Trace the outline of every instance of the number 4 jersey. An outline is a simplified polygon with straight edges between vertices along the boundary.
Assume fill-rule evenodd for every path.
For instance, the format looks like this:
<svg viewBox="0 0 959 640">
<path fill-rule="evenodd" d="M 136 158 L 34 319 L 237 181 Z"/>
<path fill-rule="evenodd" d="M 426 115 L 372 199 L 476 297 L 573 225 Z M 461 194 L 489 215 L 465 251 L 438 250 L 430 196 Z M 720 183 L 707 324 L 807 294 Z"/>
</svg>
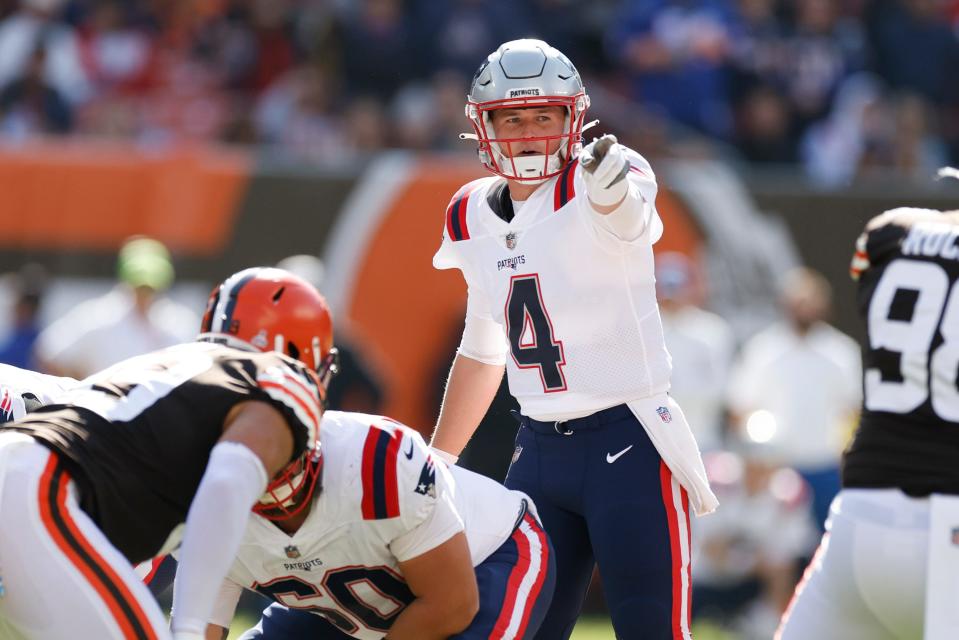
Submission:
<svg viewBox="0 0 959 640">
<path fill-rule="evenodd" d="M 641 193 L 645 198 L 634 201 L 645 221 L 641 235 L 626 241 L 614 233 L 608 220 L 596 213 L 587 200 L 579 162 L 570 163 L 561 174 L 543 183 L 515 213 L 504 179 L 489 177 L 467 184 L 454 197 L 447 211 L 443 242 L 432 262 L 437 269 L 460 268 L 469 288 L 468 313 L 502 344 L 490 363 L 506 362 L 510 393 L 519 401 L 523 414 L 541 420 L 560 420 L 583 416 L 631 400 L 664 392 L 669 388 L 670 360 L 666 349 L 655 294 L 652 244 L 659 239 L 663 228 L 652 202 L 656 187 L 644 194 L 639 185 L 654 185 L 650 166 L 642 157 L 629 150 L 632 199 Z"/>
<path fill-rule="evenodd" d="M 959 283 L 959 213 L 900 207 L 872 219 L 858 240 L 850 271 L 859 284 L 858 302 L 861 314 L 867 321 L 867 343 L 864 349 L 864 405 L 859 428 L 843 460 L 843 483 L 844 487 L 899 488 L 911 495 L 938 493 L 959 494 Z"/>
</svg>

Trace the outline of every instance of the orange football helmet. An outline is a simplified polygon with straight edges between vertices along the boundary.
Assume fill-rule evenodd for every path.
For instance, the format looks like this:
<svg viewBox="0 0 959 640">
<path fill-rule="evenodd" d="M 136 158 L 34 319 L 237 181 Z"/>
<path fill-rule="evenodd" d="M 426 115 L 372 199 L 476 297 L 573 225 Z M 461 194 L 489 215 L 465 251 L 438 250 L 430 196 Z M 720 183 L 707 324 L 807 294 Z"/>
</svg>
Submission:
<svg viewBox="0 0 959 640">
<path fill-rule="evenodd" d="M 250 268 L 234 274 L 213 289 L 201 325 L 200 340 L 208 340 L 240 348 L 280 352 L 303 363 L 315 379 L 321 405 L 325 408 L 327 386 L 338 370 L 338 354 L 333 345 L 333 330 L 331 313 L 324 298 L 313 285 L 292 273 L 276 268 Z M 269 519 L 278 520 L 290 517 L 304 508 L 315 490 L 322 465 L 319 437 L 316 442 L 302 455 L 285 467 L 269 484 L 265 493 L 252 510 Z"/>
</svg>

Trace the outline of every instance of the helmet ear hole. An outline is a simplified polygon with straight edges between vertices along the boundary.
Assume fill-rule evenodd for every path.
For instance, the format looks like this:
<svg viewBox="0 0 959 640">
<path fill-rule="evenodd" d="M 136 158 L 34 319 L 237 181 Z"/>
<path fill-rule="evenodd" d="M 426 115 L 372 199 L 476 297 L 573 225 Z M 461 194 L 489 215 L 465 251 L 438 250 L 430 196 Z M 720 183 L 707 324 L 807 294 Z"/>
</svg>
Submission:
<svg viewBox="0 0 959 640">
<path fill-rule="evenodd" d="M 299 350 L 296 345 L 292 342 L 287 342 L 286 349 L 289 356 L 295 359 L 299 360 L 300 354 Z"/>
</svg>

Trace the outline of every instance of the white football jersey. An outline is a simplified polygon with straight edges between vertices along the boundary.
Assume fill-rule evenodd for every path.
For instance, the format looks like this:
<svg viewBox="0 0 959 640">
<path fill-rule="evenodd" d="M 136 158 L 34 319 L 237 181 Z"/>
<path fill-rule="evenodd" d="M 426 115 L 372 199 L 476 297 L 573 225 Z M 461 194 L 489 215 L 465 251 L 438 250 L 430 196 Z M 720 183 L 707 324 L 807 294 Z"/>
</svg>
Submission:
<svg viewBox="0 0 959 640">
<path fill-rule="evenodd" d="M 448 210 L 442 245 L 432 260 L 436 269 L 460 268 L 469 287 L 468 313 L 496 322 L 501 332 L 510 392 L 520 403 L 523 414 L 541 420 L 560 420 L 583 416 L 608 407 L 669 390 L 670 360 L 665 344 L 655 293 L 652 244 L 662 235 L 662 225 L 654 206 L 655 190 L 650 165 L 636 153 L 629 150 L 631 191 L 638 190 L 640 181 L 647 186 L 638 203 L 646 225 L 640 237 L 628 241 L 619 238 L 589 204 L 579 162 L 573 162 L 562 173 L 540 185 L 508 224 L 494 210 L 510 206 L 503 179 L 490 176 L 467 184 L 454 197 Z"/>
<path fill-rule="evenodd" d="M 356 639 L 370 640 L 383 638 L 396 616 L 413 598 L 397 565 L 431 550 L 465 529 L 475 567 L 511 537 L 527 496 L 477 474 L 454 466 L 452 473 L 441 461 L 435 461 L 419 433 L 387 418 L 355 413 L 328 411 L 323 415 L 320 436 L 324 457 L 321 489 L 304 524 L 292 537 L 267 520 L 252 516 L 239 552 L 218 598 L 211 623 L 229 627 L 241 588 L 253 589 L 289 607 L 319 614 Z"/>
<path fill-rule="evenodd" d="M 33 396 L 38 406 L 49 404 L 55 401 L 56 397 L 77 385 L 78 381 L 72 378 L 52 376 L 0 363 L 0 423 L 22 418 L 31 407 L 28 407 L 25 397 Z"/>
</svg>

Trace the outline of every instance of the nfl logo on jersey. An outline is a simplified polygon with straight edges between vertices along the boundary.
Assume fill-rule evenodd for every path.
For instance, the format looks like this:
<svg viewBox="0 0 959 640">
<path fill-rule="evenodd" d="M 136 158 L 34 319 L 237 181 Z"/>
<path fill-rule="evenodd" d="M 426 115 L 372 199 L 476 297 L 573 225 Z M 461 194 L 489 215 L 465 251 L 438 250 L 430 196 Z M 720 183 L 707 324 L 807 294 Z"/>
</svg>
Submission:
<svg viewBox="0 0 959 640">
<path fill-rule="evenodd" d="M 661 406 L 656 409 L 656 411 L 659 416 L 664 423 L 671 423 L 671 415 L 669 410 L 667 407 Z"/>
<path fill-rule="evenodd" d="M 288 558 L 293 559 L 298 559 L 301 555 L 299 550 L 297 546 L 293 545 L 289 545 L 284 548 L 285 553 Z"/>
<path fill-rule="evenodd" d="M 959 526 L 951 529 L 951 543 L 955 546 L 959 546 Z"/>
</svg>

